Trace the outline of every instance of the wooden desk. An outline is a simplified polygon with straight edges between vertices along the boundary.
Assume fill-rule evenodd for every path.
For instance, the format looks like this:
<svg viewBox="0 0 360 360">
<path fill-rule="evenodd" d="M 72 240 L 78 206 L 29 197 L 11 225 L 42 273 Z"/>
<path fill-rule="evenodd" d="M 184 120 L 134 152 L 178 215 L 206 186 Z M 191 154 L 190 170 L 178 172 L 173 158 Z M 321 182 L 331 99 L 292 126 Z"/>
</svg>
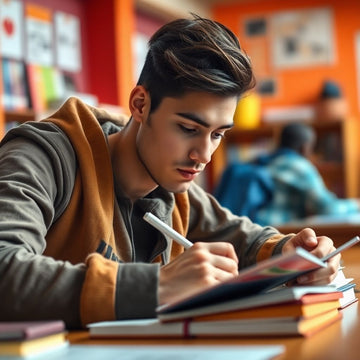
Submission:
<svg viewBox="0 0 360 360">
<path fill-rule="evenodd" d="M 343 319 L 316 334 L 309 338 L 295 337 L 287 337 L 257 338 L 253 337 L 245 338 L 187 339 L 136 339 L 96 340 L 88 339 L 88 332 L 73 332 L 69 334 L 69 339 L 72 344 L 83 344 L 134 345 L 138 346 L 143 345 L 156 345 L 167 344 L 190 346 L 195 345 L 237 345 L 280 344 L 286 347 L 285 353 L 278 359 L 283 360 L 337 360 L 341 359 L 348 360 L 356 360 L 360 359 L 360 303 L 358 302 L 342 310 L 343 314 Z M 343 257 L 345 268 L 345 273 L 347 277 L 353 277 L 356 283 L 360 285 L 360 244 L 344 252 Z"/>
</svg>

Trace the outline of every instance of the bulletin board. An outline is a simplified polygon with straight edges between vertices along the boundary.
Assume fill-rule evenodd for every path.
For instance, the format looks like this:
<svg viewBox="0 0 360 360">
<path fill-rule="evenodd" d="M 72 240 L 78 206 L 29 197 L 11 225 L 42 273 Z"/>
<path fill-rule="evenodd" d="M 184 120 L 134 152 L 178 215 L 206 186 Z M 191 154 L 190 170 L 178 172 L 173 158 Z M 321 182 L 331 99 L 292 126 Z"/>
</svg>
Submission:
<svg viewBox="0 0 360 360">
<path fill-rule="evenodd" d="M 332 11 L 326 8 L 308 10 L 280 12 L 274 15 L 271 20 L 272 24 L 272 45 L 273 55 L 272 59 L 274 67 L 279 68 L 285 68 L 303 66 L 309 66 L 331 64 L 334 60 L 334 51 Z"/>
<path fill-rule="evenodd" d="M 335 60 L 335 48 L 333 36 L 333 15 L 330 8 L 318 8 L 277 12 L 270 14 L 263 14 L 253 15 L 242 20 L 240 33 L 245 45 L 246 50 L 251 60 L 257 80 L 257 91 L 264 97 L 276 97 L 281 91 L 281 84 L 282 72 L 301 67 L 309 67 L 332 64 Z"/>
</svg>

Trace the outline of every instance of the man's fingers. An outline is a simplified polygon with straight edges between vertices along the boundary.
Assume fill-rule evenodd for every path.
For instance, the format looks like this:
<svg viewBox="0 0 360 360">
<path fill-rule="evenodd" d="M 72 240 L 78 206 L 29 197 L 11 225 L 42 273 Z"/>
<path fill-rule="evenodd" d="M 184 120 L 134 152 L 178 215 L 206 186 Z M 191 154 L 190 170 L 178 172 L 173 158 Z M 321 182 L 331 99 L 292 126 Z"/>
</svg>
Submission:
<svg viewBox="0 0 360 360">
<path fill-rule="evenodd" d="M 310 250 L 314 248 L 318 243 L 315 231 L 310 228 L 306 228 L 302 230 L 296 235 L 297 239 L 297 246 L 299 246 L 303 247 L 308 250 Z"/>
<path fill-rule="evenodd" d="M 325 236 L 322 236 L 318 237 L 318 246 L 310 252 L 314 255 L 320 258 L 335 250 L 335 248 L 331 239 Z"/>
<path fill-rule="evenodd" d="M 219 256 L 215 255 L 214 256 L 212 260 L 212 265 L 216 268 L 234 276 L 238 275 L 238 263 L 232 259 L 223 256 Z"/>
<path fill-rule="evenodd" d="M 233 245 L 229 243 L 221 242 L 208 243 L 204 243 L 198 242 L 200 243 L 195 243 L 193 247 L 195 251 L 196 249 L 202 250 L 206 249 L 208 251 L 212 254 L 225 257 L 234 260 L 237 264 L 238 262 L 238 258 L 234 249 Z"/>
<path fill-rule="evenodd" d="M 177 301 L 181 298 L 191 295 L 199 291 L 231 278 L 238 274 L 238 259 L 231 244 L 225 243 L 195 243 L 193 246 L 169 263 L 161 267 L 159 278 L 159 303 L 162 304 L 168 302 Z"/>
<path fill-rule="evenodd" d="M 238 274 L 238 259 L 236 255 L 232 245 L 228 243 L 217 243 L 195 243 L 193 247 L 187 251 L 193 252 L 194 260 L 198 265 L 202 264 L 206 265 L 205 269 L 208 269 L 209 272 L 212 272 L 210 268 L 218 269 L 219 270 L 226 273 L 231 276 L 234 276 Z M 216 276 L 219 278 L 223 278 L 225 276 Z"/>
<path fill-rule="evenodd" d="M 339 254 L 327 262 L 328 264 L 327 268 L 322 268 L 299 277 L 297 280 L 298 283 L 302 285 L 325 285 L 330 283 L 336 276 L 339 266 L 340 259 L 341 255 Z"/>
</svg>

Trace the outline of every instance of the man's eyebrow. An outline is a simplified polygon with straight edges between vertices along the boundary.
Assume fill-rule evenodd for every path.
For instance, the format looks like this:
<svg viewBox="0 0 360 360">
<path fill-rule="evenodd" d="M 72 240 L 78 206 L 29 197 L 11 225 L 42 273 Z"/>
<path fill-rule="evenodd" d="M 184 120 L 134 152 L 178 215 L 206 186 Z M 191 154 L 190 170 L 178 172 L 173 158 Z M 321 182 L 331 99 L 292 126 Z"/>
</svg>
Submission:
<svg viewBox="0 0 360 360">
<path fill-rule="evenodd" d="M 195 122 L 207 128 L 211 127 L 210 126 L 207 122 L 201 119 L 200 117 L 193 113 L 184 113 L 180 112 L 175 114 L 178 115 L 178 116 L 186 118 Z M 220 127 L 222 129 L 228 129 L 232 128 L 234 124 L 232 123 L 228 124 L 227 124 Z"/>
</svg>

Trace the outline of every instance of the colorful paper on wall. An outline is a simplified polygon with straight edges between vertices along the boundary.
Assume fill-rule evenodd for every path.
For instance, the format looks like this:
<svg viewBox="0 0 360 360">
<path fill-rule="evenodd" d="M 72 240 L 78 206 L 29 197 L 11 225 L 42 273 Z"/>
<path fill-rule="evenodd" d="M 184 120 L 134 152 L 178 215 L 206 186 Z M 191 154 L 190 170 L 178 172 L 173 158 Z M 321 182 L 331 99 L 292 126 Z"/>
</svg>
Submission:
<svg viewBox="0 0 360 360">
<path fill-rule="evenodd" d="M 26 4 L 26 28 L 27 58 L 28 63 L 46 66 L 52 66 L 54 62 L 53 35 L 52 15 L 50 10 L 46 8 L 30 4 Z"/>
<path fill-rule="evenodd" d="M 80 26 L 78 17 L 61 12 L 55 12 L 55 24 L 56 44 L 57 66 L 61 69 L 73 72 L 80 71 L 82 66 L 81 63 L 81 49 Z"/>
<path fill-rule="evenodd" d="M 15 0 L 0 0 L 0 22 L 1 26 L 0 31 L 0 52 L 3 57 L 7 57 L 17 59 L 22 59 L 24 54 L 23 53 L 23 6 L 21 1 Z"/>
</svg>

